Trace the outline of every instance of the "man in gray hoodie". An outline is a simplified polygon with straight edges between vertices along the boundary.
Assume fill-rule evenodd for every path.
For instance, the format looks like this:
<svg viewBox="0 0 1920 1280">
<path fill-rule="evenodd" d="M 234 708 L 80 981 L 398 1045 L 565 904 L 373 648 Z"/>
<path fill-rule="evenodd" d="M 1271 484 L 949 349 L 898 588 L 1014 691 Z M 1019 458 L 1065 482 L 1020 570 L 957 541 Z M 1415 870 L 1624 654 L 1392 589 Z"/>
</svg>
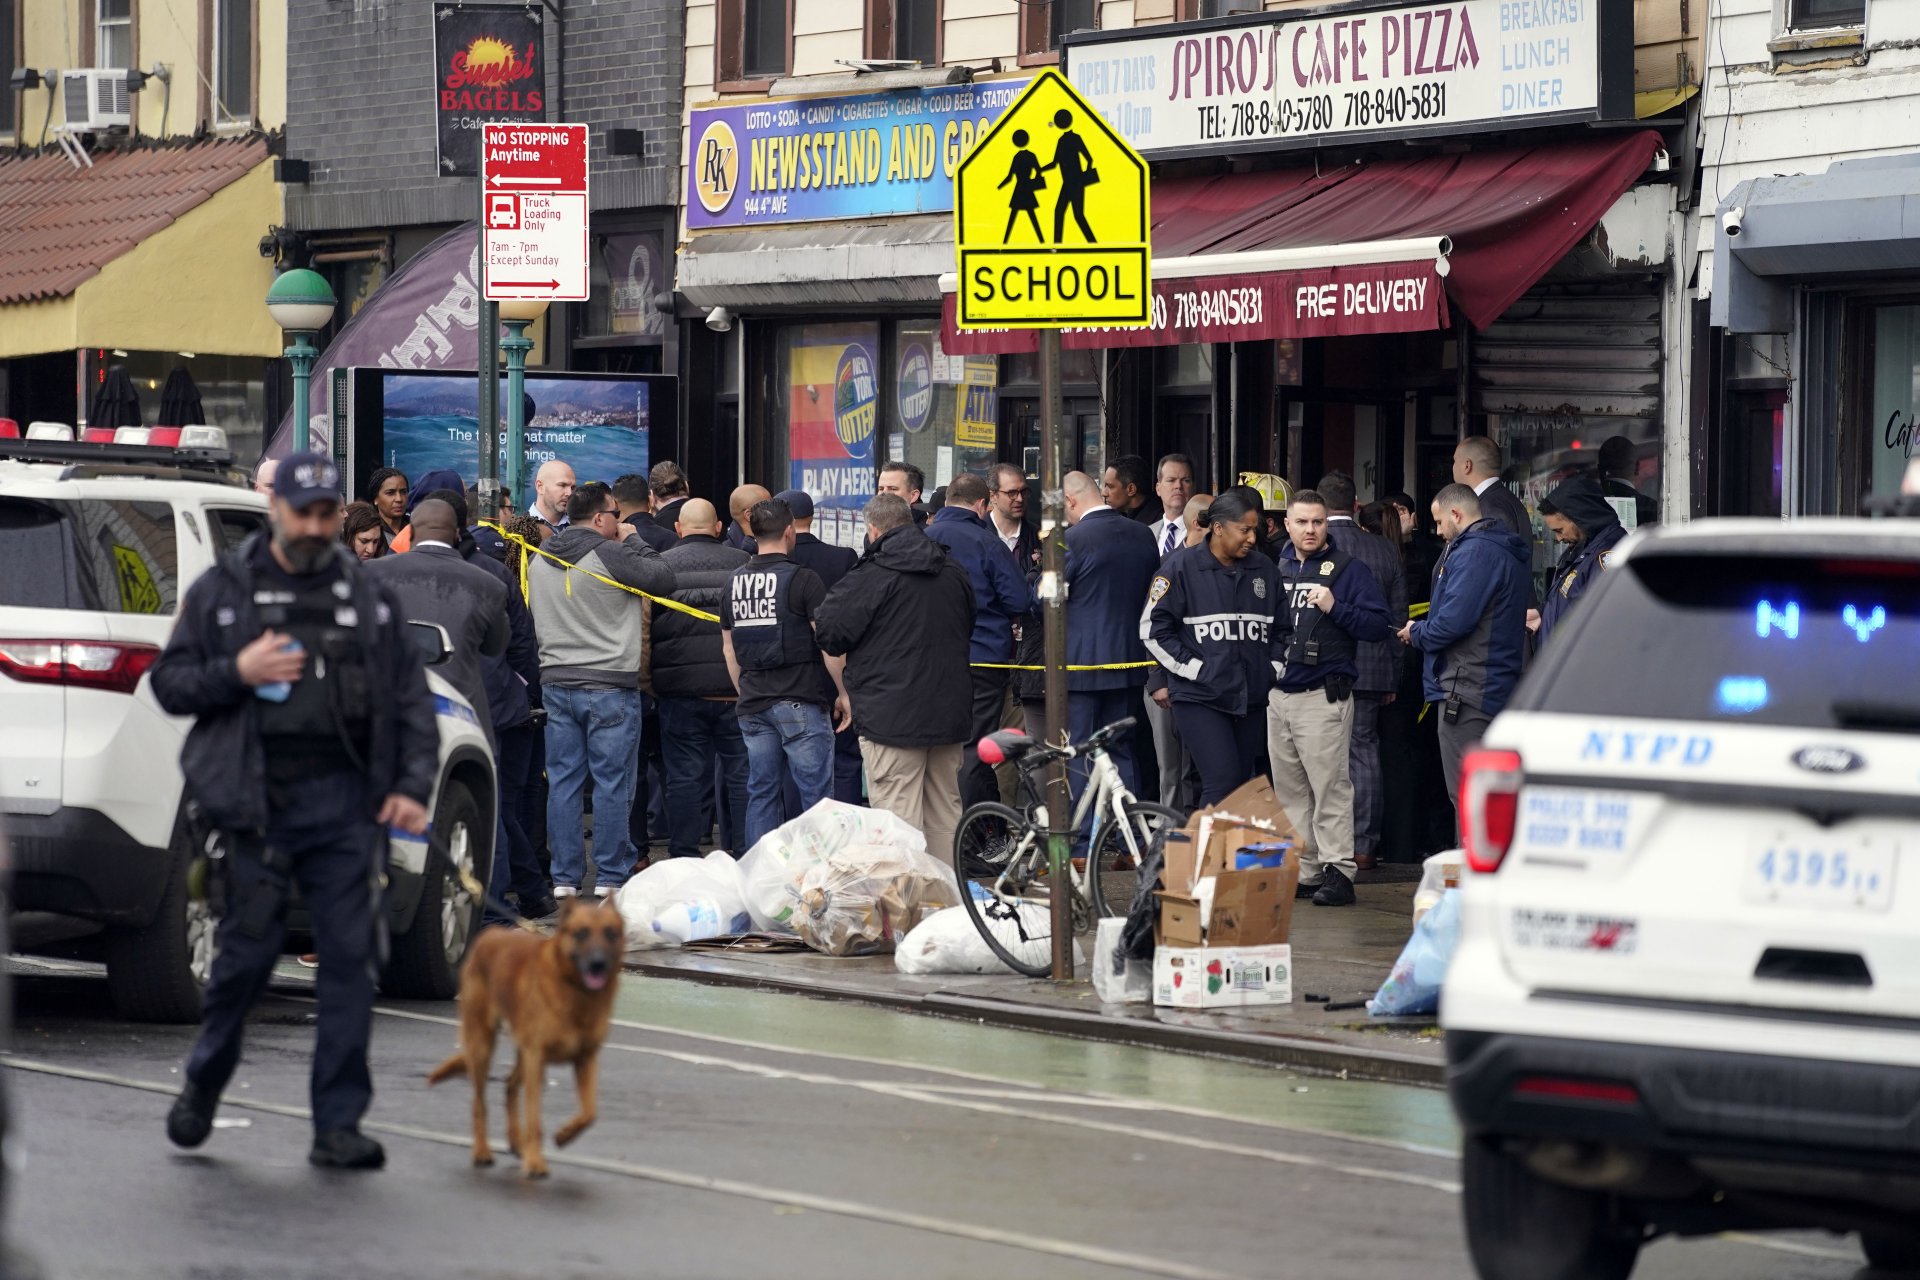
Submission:
<svg viewBox="0 0 1920 1280">
<path fill-rule="evenodd" d="M 642 592 L 668 598 L 676 586 L 671 568 L 619 516 L 619 509 L 607 485 L 594 481 L 575 488 L 567 505 L 568 524 L 549 537 L 528 569 L 530 602 L 539 638 L 543 700 L 548 716 L 545 739 L 548 780 L 548 835 L 555 898 L 578 895 L 585 873 L 582 792 L 590 772 L 595 791 L 595 893 L 603 897 L 618 889 L 632 873 L 638 854 L 628 835 L 640 734 L 639 676 L 643 636 Z"/>
</svg>

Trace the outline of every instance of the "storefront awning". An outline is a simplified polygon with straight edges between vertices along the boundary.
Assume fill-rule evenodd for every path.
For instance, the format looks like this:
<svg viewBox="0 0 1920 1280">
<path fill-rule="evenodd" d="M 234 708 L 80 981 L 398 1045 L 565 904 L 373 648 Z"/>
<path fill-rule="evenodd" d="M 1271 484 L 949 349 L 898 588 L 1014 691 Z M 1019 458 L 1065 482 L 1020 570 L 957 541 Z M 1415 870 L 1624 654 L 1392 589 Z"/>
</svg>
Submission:
<svg viewBox="0 0 1920 1280">
<path fill-rule="evenodd" d="M 1352 165 L 1329 171 L 1302 168 L 1157 182 L 1152 191 L 1155 323 L 1151 329 L 1068 331 L 1063 342 L 1075 348 L 1314 337 L 1425 330 L 1446 326 L 1455 312 L 1477 328 L 1490 324 L 1577 244 L 1647 168 L 1663 144 L 1657 132 L 1643 131 L 1612 138 Z M 1032 350 L 1032 331 L 957 333 L 951 293 L 945 298 L 943 346 L 958 354 Z"/>
<path fill-rule="evenodd" d="M 935 281 L 955 264 L 950 215 L 888 219 L 872 223 L 834 222 L 787 228 L 702 233 L 692 237 L 679 253 L 676 288 L 693 306 L 741 309 L 832 306 L 866 306 L 878 303 L 936 303 L 940 297 Z"/>
<path fill-rule="evenodd" d="M 283 342 L 262 301 L 273 277 L 272 264 L 253 251 L 258 239 L 281 218 L 281 201 L 263 137 L 201 141 L 98 153 L 91 167 L 75 168 L 63 153 L 49 152 L 0 161 L 0 359 L 90 347 L 163 350 L 181 348 L 233 356 L 278 354 Z"/>
<path fill-rule="evenodd" d="M 1792 282 L 1811 278 L 1920 272 L 1920 156 L 1906 154 L 1833 163 L 1825 173 L 1752 179 L 1737 185 L 1716 210 L 1711 324 L 1741 333 L 1785 333 L 1793 324 Z"/>
</svg>

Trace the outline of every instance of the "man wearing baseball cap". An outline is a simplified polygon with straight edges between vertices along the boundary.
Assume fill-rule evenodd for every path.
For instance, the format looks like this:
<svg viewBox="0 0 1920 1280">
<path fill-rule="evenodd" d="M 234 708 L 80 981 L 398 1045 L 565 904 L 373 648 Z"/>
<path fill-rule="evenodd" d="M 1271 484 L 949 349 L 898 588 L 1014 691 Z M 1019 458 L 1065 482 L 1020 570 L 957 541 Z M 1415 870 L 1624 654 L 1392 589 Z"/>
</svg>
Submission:
<svg viewBox="0 0 1920 1280">
<path fill-rule="evenodd" d="M 437 764 L 437 728 L 420 652 L 406 637 L 399 606 L 338 541 L 342 507 L 338 472 L 326 454 L 307 452 L 284 458 L 274 475 L 269 532 L 256 533 L 193 584 L 182 603 L 169 643 L 151 670 L 152 691 L 165 711 L 195 718 L 180 754 L 186 786 L 205 823 L 219 832 L 221 853 L 212 893 L 223 902 L 212 974 L 198 1000 L 202 1028 L 183 1068 L 184 1086 L 166 1120 L 168 1136 L 178 1147 L 198 1147 L 210 1134 L 219 1100 L 239 1061 L 244 1023 L 282 951 L 290 890 L 297 885 L 311 917 L 318 959 L 316 1044 L 311 1079 L 314 1164 L 331 1168 L 374 1169 L 385 1161 L 381 1145 L 358 1130 L 373 1093 L 367 1058 L 379 947 L 386 827 L 417 835 L 425 832 Z"/>
</svg>

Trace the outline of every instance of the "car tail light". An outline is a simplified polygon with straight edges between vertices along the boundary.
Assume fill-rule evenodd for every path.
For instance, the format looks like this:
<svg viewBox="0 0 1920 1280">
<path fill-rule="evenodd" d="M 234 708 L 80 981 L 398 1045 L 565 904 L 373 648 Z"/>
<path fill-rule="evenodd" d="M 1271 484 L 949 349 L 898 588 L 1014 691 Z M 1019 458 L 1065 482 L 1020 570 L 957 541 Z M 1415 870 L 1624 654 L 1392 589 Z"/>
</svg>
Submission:
<svg viewBox="0 0 1920 1280">
<path fill-rule="evenodd" d="M 1636 1088 L 1625 1083 L 1564 1077 L 1521 1077 L 1514 1084 L 1511 1091 L 1514 1098 L 1526 1101 L 1575 1101 L 1620 1106 L 1640 1106 L 1641 1098 Z"/>
<path fill-rule="evenodd" d="M 160 650 L 154 645 L 86 640 L 24 640 L 0 639 L 0 673 L 22 682 L 58 684 L 132 694 L 142 676 L 159 656 Z"/>
<path fill-rule="evenodd" d="M 1462 763 L 1459 802 L 1459 815 L 1467 862 L 1472 872 L 1489 873 L 1497 871 L 1507 853 L 1515 832 L 1519 792 L 1523 779 L 1521 756 L 1509 750 L 1478 749 L 1468 752 Z"/>
</svg>

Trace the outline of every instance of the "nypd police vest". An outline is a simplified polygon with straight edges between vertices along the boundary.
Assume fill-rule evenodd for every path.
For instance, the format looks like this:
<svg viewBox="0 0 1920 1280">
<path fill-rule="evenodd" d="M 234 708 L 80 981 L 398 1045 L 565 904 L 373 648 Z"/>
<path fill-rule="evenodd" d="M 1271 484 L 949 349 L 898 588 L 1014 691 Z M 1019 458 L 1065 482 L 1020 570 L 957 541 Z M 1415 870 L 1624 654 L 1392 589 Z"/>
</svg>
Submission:
<svg viewBox="0 0 1920 1280">
<path fill-rule="evenodd" d="M 733 645 L 737 661 L 743 671 L 767 670 L 813 662 L 818 652 L 809 621 L 791 607 L 792 585 L 800 566 L 788 559 L 768 564 L 750 564 L 734 571 L 729 588 Z"/>
<path fill-rule="evenodd" d="M 1353 560 L 1351 555 L 1330 544 L 1324 554 L 1310 561 L 1298 562 L 1283 558 L 1279 566 L 1287 598 L 1285 604 L 1293 625 L 1285 660 L 1288 666 L 1325 666 L 1354 661 L 1358 643 L 1327 614 L 1307 602 L 1307 594 L 1315 587 L 1326 586 L 1338 600 L 1340 593 L 1339 581 Z"/>
</svg>

